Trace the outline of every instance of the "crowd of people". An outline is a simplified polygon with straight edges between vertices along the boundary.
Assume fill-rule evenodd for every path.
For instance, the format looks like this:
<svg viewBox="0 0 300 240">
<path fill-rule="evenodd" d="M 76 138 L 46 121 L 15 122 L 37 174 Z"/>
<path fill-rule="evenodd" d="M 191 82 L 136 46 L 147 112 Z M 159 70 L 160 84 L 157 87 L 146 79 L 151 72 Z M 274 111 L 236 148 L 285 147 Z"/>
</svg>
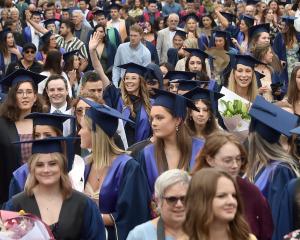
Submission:
<svg viewBox="0 0 300 240">
<path fill-rule="evenodd" d="M 297 234 L 287 235 L 300 228 L 300 138 L 300 0 L 276 0 L 217 1 L 211 0 L 124 0 L 120 1 L 74 0 L 53 1 L 49 0 L 1 0 L 0 6 L 0 205 L 3 209 L 16 212 L 23 210 L 40 218 L 49 228 L 54 239 L 164 240 L 276 240 L 300 238 Z M 246 138 L 231 131 L 219 109 L 220 99 L 229 92 L 247 103 L 247 113 L 250 119 Z"/>
</svg>

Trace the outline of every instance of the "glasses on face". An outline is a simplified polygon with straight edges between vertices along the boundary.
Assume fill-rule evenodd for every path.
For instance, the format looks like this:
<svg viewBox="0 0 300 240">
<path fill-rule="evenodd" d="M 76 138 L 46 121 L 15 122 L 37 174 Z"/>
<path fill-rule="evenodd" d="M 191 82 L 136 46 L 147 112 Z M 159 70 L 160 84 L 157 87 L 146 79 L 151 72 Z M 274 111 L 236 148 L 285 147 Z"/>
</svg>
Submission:
<svg viewBox="0 0 300 240">
<path fill-rule="evenodd" d="M 26 50 L 25 53 L 27 54 L 31 53 L 29 54 L 34 54 L 36 52 L 33 50 Z"/>
<path fill-rule="evenodd" d="M 163 199 L 165 199 L 168 205 L 174 207 L 176 207 L 174 206 L 178 203 L 179 199 L 180 201 L 184 206 L 185 202 L 186 196 L 180 196 L 178 197 L 174 196 L 170 196 L 168 197 L 163 197 Z"/>
<path fill-rule="evenodd" d="M 34 94 L 34 91 L 32 90 L 28 90 L 22 91 L 24 90 L 18 90 L 16 93 L 17 96 L 20 97 L 24 97 L 25 95 L 28 96 Z"/>
<path fill-rule="evenodd" d="M 228 165 L 231 165 L 231 167 L 234 163 L 235 161 L 237 165 L 241 165 L 242 161 L 243 163 L 243 158 L 240 156 L 236 156 L 238 157 L 227 157 L 223 159 L 223 162 Z"/>
<path fill-rule="evenodd" d="M 75 112 L 77 112 L 75 113 L 81 116 L 85 115 L 85 112 L 91 107 L 84 107 L 86 108 L 81 107 L 77 107 L 79 108 L 76 108 Z"/>
</svg>

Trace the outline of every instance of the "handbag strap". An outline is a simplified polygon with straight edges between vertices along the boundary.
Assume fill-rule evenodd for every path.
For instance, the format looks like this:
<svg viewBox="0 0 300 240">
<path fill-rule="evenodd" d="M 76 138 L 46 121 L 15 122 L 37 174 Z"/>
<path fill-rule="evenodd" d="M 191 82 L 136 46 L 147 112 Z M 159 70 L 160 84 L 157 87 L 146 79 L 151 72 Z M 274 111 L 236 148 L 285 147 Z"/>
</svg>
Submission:
<svg viewBox="0 0 300 240">
<path fill-rule="evenodd" d="M 160 217 L 157 224 L 157 240 L 165 240 L 165 233 L 164 224 L 162 218 Z"/>
</svg>

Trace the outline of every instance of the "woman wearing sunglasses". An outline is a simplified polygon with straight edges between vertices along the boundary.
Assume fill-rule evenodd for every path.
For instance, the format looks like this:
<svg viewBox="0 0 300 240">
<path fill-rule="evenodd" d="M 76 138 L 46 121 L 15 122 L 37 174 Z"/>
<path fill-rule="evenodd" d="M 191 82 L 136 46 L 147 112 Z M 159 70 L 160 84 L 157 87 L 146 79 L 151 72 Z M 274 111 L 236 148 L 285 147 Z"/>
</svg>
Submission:
<svg viewBox="0 0 300 240">
<path fill-rule="evenodd" d="M 171 240 L 183 240 L 188 239 L 186 234 L 182 231 L 182 225 L 185 219 L 185 206 L 184 206 L 186 194 L 190 180 L 188 173 L 182 170 L 177 169 L 173 169 L 165 172 L 156 179 L 155 186 L 155 196 L 157 200 L 160 214 L 160 217 L 154 219 L 138 226 L 133 229 L 128 235 L 127 240 L 162 240 L 166 239 Z"/>
</svg>

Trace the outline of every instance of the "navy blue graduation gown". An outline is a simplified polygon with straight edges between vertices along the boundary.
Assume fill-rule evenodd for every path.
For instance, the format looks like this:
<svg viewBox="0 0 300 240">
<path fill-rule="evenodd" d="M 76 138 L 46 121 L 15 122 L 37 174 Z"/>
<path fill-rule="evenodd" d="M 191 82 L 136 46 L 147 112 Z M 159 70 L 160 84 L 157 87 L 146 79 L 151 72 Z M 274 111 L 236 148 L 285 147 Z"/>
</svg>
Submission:
<svg viewBox="0 0 300 240">
<path fill-rule="evenodd" d="M 296 175 L 290 167 L 284 163 L 280 161 L 271 161 L 268 165 L 259 172 L 255 178 L 255 184 L 260 190 L 268 201 L 271 208 L 274 226 L 275 230 L 278 227 L 277 222 L 279 211 L 281 199 L 285 187 L 288 182 L 296 177 Z M 272 239 L 275 240 L 279 239 L 274 233 Z"/>
<path fill-rule="evenodd" d="M 104 92 L 104 100 L 107 105 L 116 109 L 120 112 L 127 118 L 129 118 L 135 122 L 135 125 L 131 125 L 130 127 L 134 132 L 130 135 L 127 130 L 128 126 L 125 126 L 132 124 L 125 121 L 123 121 L 124 126 L 128 143 L 129 146 L 137 142 L 139 142 L 148 138 L 151 136 L 151 127 L 149 117 L 143 104 L 141 104 L 139 108 L 134 110 L 136 110 L 136 116 L 133 120 L 131 116 L 130 108 L 125 106 L 123 101 L 121 95 L 120 89 L 118 89 L 112 84 L 107 86 Z M 151 101 L 152 104 L 152 100 Z"/>
<path fill-rule="evenodd" d="M 154 185 L 156 180 L 159 175 L 157 164 L 155 157 L 155 148 L 154 144 L 149 144 L 151 145 L 146 146 L 139 156 L 138 161 L 139 161 L 147 176 L 149 187 L 152 195 L 154 192 Z M 190 160 L 189 165 L 189 170 L 193 169 L 195 163 L 195 159 L 197 155 L 202 148 L 204 144 L 204 141 L 200 139 L 193 138 L 192 141 L 192 151 Z"/>
<path fill-rule="evenodd" d="M 276 222 L 276 227 L 274 235 L 277 236 L 273 239 L 279 240 L 283 239 L 283 236 L 288 233 L 300 228 L 300 208 L 299 197 L 300 183 L 299 178 L 295 178 L 290 181 L 285 187 L 281 198 L 278 217 L 277 216 Z"/>
<path fill-rule="evenodd" d="M 150 200 L 150 194 L 145 175 L 139 164 L 129 155 L 123 154 L 116 158 L 109 169 L 101 187 L 99 195 L 99 209 L 102 214 L 110 214 L 115 226 L 107 226 L 108 234 L 108 239 L 112 240 L 116 239 L 125 240 L 128 234 L 134 227 L 147 221 L 150 219 L 150 210 L 148 204 Z M 85 183 L 87 180 L 90 172 L 91 166 L 87 164 L 85 171 Z"/>
<path fill-rule="evenodd" d="M 82 193 L 73 190 L 71 197 L 63 201 L 63 202 L 59 216 L 58 222 L 50 226 L 54 235 L 56 239 L 64 239 L 75 240 L 79 239 L 86 240 L 105 240 L 105 230 L 104 226 L 99 210 L 94 202 Z M 23 210 L 36 216 L 42 218 L 36 200 L 34 196 L 27 196 L 25 192 L 23 192 L 13 197 L 6 205 L 4 209 L 12 211 L 18 211 Z"/>
</svg>

